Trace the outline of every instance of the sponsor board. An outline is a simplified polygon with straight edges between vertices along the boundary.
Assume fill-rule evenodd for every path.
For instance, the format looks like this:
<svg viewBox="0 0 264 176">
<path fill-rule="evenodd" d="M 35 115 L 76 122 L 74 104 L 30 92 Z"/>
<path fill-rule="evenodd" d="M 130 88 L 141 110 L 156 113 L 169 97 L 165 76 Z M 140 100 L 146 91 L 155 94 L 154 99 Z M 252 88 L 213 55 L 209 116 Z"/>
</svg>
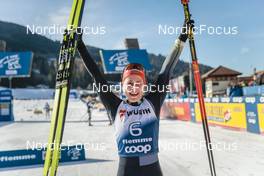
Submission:
<svg viewBox="0 0 264 176">
<path fill-rule="evenodd" d="M 210 124 L 217 125 L 229 128 L 238 129 L 245 129 L 249 132 L 258 134 L 260 133 L 264 134 L 264 97 L 255 96 L 245 97 L 233 97 L 232 98 L 226 97 L 222 97 L 206 98 L 206 108 L 207 112 L 208 120 Z M 171 99 L 166 101 L 166 110 L 167 116 L 172 118 L 179 119 L 178 116 L 182 120 L 189 117 L 192 122 L 201 122 L 200 110 L 199 105 L 197 99 L 190 98 L 187 100 Z M 187 102 L 188 106 L 182 104 Z M 190 109 L 187 112 L 186 109 Z"/>
<path fill-rule="evenodd" d="M 247 124 L 247 131 L 250 132 L 259 134 L 260 133 L 259 129 L 259 125 L 257 105 L 259 101 L 257 100 L 260 98 L 256 97 L 245 97 L 246 114 Z"/>
<path fill-rule="evenodd" d="M 27 166 L 29 165 L 44 164 L 45 157 L 45 153 L 46 153 L 45 149 L 41 149 L 35 150 L 30 149 L 28 150 L 20 150 L 4 151 L 0 151 L 0 168 L 8 167 Z M 77 145 L 75 146 L 63 146 L 61 149 L 60 163 L 61 162 L 80 161 L 85 160 L 85 153 L 84 146 L 82 145 Z"/>
<path fill-rule="evenodd" d="M 152 68 L 149 62 L 148 55 L 147 51 L 143 49 L 129 49 L 125 50 L 100 50 L 100 56 L 103 62 L 103 64 L 104 72 L 108 74 L 115 73 L 121 73 L 126 65 L 130 63 L 138 63 L 142 64 L 147 71 L 150 71 Z"/>
<path fill-rule="evenodd" d="M 12 95 L 12 91 L 8 89 L 6 90 L 0 90 L 0 121 L 11 121 L 13 120 L 12 103 L 13 96 Z"/>
<path fill-rule="evenodd" d="M 190 103 L 188 102 L 179 102 L 177 103 L 175 102 L 170 104 L 170 108 L 169 108 L 171 115 L 171 117 L 176 119 L 185 121 L 189 121 L 191 120 Z"/>
<path fill-rule="evenodd" d="M 260 133 L 264 134 L 264 104 L 262 103 L 260 104 L 258 104 L 257 107 L 258 111 L 258 115 L 259 125 Z"/>
<path fill-rule="evenodd" d="M 29 77 L 31 73 L 31 69 L 33 57 L 33 53 L 31 52 L 0 52 L 0 77 Z"/>
<path fill-rule="evenodd" d="M 209 123 L 222 126 L 227 127 L 238 129 L 245 129 L 247 128 L 246 115 L 246 111 L 245 104 L 243 103 L 205 103 L 208 121 Z M 198 103 L 195 103 L 195 114 L 196 120 L 197 122 L 201 122 L 201 117 L 199 105 Z"/>
</svg>

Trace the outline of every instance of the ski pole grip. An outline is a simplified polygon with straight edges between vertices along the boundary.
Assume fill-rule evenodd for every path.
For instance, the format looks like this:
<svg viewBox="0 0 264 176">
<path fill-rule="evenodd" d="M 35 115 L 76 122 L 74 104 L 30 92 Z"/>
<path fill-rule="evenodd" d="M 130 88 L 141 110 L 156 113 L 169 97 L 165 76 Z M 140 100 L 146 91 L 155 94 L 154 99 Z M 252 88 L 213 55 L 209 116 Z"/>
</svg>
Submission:
<svg viewBox="0 0 264 176">
<path fill-rule="evenodd" d="M 181 2 L 183 5 L 187 5 L 189 2 L 189 0 L 181 0 Z"/>
</svg>

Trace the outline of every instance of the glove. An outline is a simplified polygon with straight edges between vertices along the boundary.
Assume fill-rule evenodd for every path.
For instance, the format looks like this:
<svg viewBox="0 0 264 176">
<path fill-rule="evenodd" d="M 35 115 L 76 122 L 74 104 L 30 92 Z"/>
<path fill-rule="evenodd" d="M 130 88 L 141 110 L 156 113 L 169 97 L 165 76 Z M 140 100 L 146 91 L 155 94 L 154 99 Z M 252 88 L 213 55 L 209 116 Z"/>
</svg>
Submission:
<svg viewBox="0 0 264 176">
<path fill-rule="evenodd" d="M 194 20 L 185 20 L 185 21 L 182 28 L 181 33 L 179 37 L 180 40 L 184 42 L 186 42 L 186 41 L 188 37 L 188 35 L 191 29 L 192 31 L 194 27 Z"/>
<path fill-rule="evenodd" d="M 81 27 L 78 27 L 76 30 L 77 38 L 77 42 L 80 42 L 82 39 L 83 31 Z"/>
</svg>

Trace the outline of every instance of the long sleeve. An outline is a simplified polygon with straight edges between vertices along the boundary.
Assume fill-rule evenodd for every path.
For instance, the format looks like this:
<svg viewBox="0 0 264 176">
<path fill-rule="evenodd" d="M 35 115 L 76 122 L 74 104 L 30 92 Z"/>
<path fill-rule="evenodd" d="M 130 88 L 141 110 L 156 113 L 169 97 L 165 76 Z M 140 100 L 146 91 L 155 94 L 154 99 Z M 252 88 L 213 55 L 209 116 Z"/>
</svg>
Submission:
<svg viewBox="0 0 264 176">
<path fill-rule="evenodd" d="M 108 88 L 110 87 L 109 83 L 105 80 L 97 65 L 90 55 L 86 48 L 86 47 L 82 40 L 79 40 L 78 43 L 77 48 L 80 55 L 83 60 L 86 67 L 88 71 L 93 78 L 97 88 L 99 89 L 101 85 L 102 86 L 107 86 Z M 98 93 L 101 100 L 107 111 L 110 115 L 113 121 L 115 120 L 115 118 L 116 112 L 118 107 L 121 102 L 121 98 L 120 100 L 113 92 L 109 91 L 105 92 L 101 90 L 98 90 Z"/>
<path fill-rule="evenodd" d="M 184 43 L 181 39 L 177 39 L 174 44 L 170 53 L 166 58 L 159 73 L 157 80 L 156 79 L 155 85 L 156 89 L 163 90 L 164 86 L 165 88 L 169 83 L 170 77 L 179 59 L 181 53 L 183 49 L 185 41 Z M 146 98 L 150 100 L 154 106 L 155 107 L 157 116 L 159 116 L 160 108 L 162 105 L 167 93 L 164 88 L 164 91 L 159 91 L 149 92 Z"/>
</svg>

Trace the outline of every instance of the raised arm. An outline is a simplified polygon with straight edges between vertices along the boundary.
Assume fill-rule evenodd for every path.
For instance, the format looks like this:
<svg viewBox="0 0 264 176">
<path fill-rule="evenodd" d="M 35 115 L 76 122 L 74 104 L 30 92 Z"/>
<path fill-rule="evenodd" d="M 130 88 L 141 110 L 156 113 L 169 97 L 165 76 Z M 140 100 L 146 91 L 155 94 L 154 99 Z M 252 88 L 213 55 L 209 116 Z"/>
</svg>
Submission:
<svg viewBox="0 0 264 176">
<path fill-rule="evenodd" d="M 78 42 L 77 48 L 80 55 L 88 71 L 93 78 L 97 88 L 98 89 L 103 86 L 110 86 L 109 84 L 104 78 L 97 65 L 93 59 L 90 55 L 85 45 L 81 39 Z M 98 90 L 98 92 L 99 96 L 107 111 L 110 114 L 113 121 L 115 120 L 116 111 L 118 107 L 121 102 L 121 98 L 120 100 L 113 92 L 109 91 L 105 92 L 101 90 Z"/>
<path fill-rule="evenodd" d="M 146 98 L 150 100 L 154 106 L 156 110 L 156 114 L 159 116 L 160 109 L 167 94 L 167 93 L 164 87 L 166 87 L 169 83 L 170 77 L 179 59 L 181 53 L 183 49 L 185 43 L 188 37 L 186 30 L 184 30 L 176 40 L 172 48 L 170 53 L 166 58 L 162 66 L 157 79 L 155 83 L 155 86 L 157 90 L 163 90 L 161 91 L 149 92 Z M 188 28 L 192 27 L 193 21 L 188 22 L 184 24 L 185 27 L 187 24 Z"/>
</svg>

